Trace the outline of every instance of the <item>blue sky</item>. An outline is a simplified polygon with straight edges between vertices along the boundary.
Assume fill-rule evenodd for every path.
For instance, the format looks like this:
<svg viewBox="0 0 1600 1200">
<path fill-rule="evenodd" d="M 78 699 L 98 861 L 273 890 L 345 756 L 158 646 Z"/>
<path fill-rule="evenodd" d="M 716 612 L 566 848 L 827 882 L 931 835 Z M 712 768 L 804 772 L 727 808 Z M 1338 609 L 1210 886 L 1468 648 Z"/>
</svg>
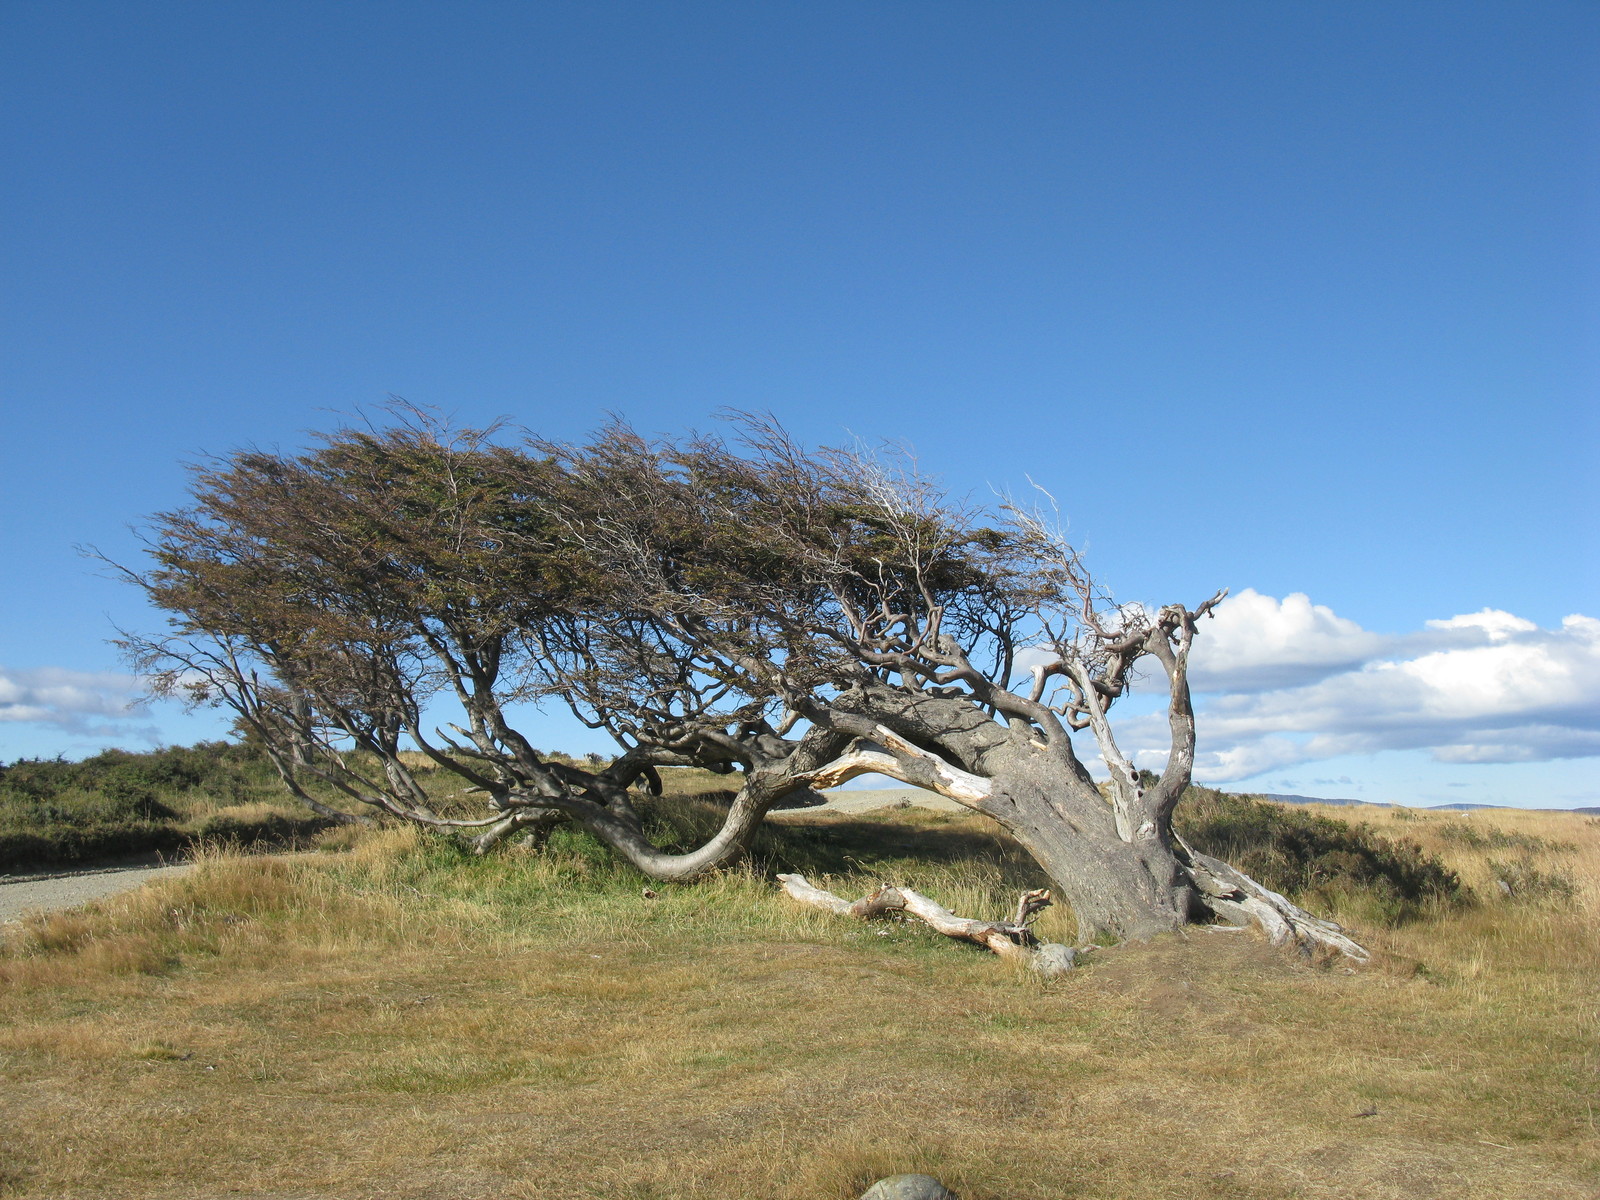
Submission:
<svg viewBox="0 0 1600 1200">
<path fill-rule="evenodd" d="M 78 543 L 134 558 L 130 522 L 183 501 L 183 460 L 248 444 L 285 447 L 393 393 L 480 422 L 503 414 L 554 437 L 580 436 L 613 410 L 649 431 L 684 432 L 726 405 L 773 410 L 803 439 L 902 438 L 958 493 L 1041 482 L 1055 494 L 1095 568 L 1123 599 L 1198 601 L 1222 584 L 1250 595 L 1220 621 L 1201 717 L 1202 762 L 1216 783 L 1407 802 L 1600 803 L 1600 594 L 1596 540 L 1600 11 L 1590 4 L 299 4 L 13 3 L 1 11 L 0 388 L 7 578 L 0 595 L 0 759 L 197 738 L 217 724 L 162 709 L 122 713 L 131 686 L 107 640 L 114 624 L 149 627 L 157 618 L 74 553 Z M 534 740 L 590 749 L 579 731 L 552 715 Z"/>
</svg>

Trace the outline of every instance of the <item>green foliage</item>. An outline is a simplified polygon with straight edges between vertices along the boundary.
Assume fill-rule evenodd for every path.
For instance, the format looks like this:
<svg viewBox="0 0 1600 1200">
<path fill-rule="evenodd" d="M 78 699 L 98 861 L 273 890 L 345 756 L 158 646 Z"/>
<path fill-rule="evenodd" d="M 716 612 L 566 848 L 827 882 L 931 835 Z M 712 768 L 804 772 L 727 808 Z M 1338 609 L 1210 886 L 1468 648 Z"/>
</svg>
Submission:
<svg viewBox="0 0 1600 1200">
<path fill-rule="evenodd" d="M 188 747 L 173 747 L 142 754 L 113 749 L 73 763 L 61 758 L 0 764 L 0 870 L 86 863 L 150 853 L 178 854 L 201 840 L 226 840 L 244 843 L 301 837 L 322 824 L 272 808 L 281 788 L 270 768 L 251 748 L 222 742 L 207 742 Z"/>
<path fill-rule="evenodd" d="M 1477 828 L 1464 822 L 1454 821 L 1435 826 L 1434 833 L 1441 839 L 1474 849 L 1514 850 L 1528 854 L 1575 850 L 1575 845 L 1567 842 L 1553 842 L 1531 834 L 1494 828 Z"/>
<path fill-rule="evenodd" d="M 1291 807 L 1202 788 L 1190 788 L 1175 813 L 1176 830 L 1197 849 L 1227 861 L 1270 888 L 1301 902 L 1357 909 L 1364 920 L 1390 925 L 1409 920 L 1435 906 L 1457 906 L 1470 902 L 1470 894 L 1454 872 L 1410 841 L 1381 838 L 1364 824 L 1350 824 Z"/>
</svg>

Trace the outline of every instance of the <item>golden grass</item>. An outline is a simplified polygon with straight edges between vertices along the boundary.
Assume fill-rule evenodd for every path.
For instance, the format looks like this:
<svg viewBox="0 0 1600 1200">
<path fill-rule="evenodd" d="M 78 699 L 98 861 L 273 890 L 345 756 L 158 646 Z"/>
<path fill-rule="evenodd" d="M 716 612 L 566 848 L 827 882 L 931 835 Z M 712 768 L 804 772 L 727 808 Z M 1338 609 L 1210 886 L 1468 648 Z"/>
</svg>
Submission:
<svg viewBox="0 0 1600 1200">
<path fill-rule="evenodd" d="M 1473 909 L 1359 934 L 1380 953 L 1369 969 L 1313 968 L 1242 935 L 1208 932 L 1096 953 L 1093 965 L 1049 985 L 912 925 L 860 926 L 789 905 L 751 870 L 644 898 L 639 880 L 572 843 L 544 855 L 466 862 L 409 831 L 338 835 L 338 852 L 267 860 L 213 853 L 196 873 L 82 912 L 37 920 L 11 935 L 0 957 L 0 1194 L 23 1197 L 723 1197 L 844 1200 L 880 1174 L 919 1169 L 942 1177 L 966 1198 L 1582 1197 L 1598 1194 L 1600 1142 L 1595 1113 L 1600 824 L 1568 815 L 1477 813 L 1402 817 L 1360 815 L 1438 851 L 1485 896 Z M 898 812 L 882 816 L 883 855 L 829 880 L 846 894 L 885 877 L 912 884 L 967 914 L 998 915 L 1027 868 L 976 819 Z M 1540 839 L 1516 852 L 1575 881 L 1567 899 L 1507 899 L 1486 866 L 1511 851 L 1465 843 L 1449 821 Z M 863 823 L 802 813 L 783 818 L 843 837 Z M 964 867 L 955 854 L 988 843 L 998 852 L 989 862 Z"/>
</svg>

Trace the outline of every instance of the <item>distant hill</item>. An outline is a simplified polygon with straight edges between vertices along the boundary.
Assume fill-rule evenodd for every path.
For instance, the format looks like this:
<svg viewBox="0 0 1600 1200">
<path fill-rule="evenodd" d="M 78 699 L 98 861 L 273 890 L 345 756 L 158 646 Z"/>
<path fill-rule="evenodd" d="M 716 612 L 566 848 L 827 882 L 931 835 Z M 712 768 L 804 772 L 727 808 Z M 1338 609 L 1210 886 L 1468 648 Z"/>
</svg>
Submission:
<svg viewBox="0 0 1600 1200">
<path fill-rule="evenodd" d="M 1290 794 L 1250 793 L 1274 801 L 1296 804 L 1321 804 L 1338 806 L 1355 805 L 1364 806 L 1393 807 L 1393 805 L 1345 798 L 1324 798 Z"/>
<path fill-rule="evenodd" d="M 1292 804 L 1318 804 L 1343 806 L 1396 807 L 1390 803 L 1364 801 L 1346 798 L 1326 798 L 1287 794 L 1257 793 L 1247 793 L 1247 795 L 1259 796 L 1265 799 Z M 1513 806 L 1457 802 L 1427 806 L 1427 810 L 1469 811 L 1487 809 L 1505 809 Z M 1600 815 L 1600 807 L 1591 806 L 1568 809 L 1532 809 L 1527 811 L 1555 811 L 1591 815 Z"/>
</svg>

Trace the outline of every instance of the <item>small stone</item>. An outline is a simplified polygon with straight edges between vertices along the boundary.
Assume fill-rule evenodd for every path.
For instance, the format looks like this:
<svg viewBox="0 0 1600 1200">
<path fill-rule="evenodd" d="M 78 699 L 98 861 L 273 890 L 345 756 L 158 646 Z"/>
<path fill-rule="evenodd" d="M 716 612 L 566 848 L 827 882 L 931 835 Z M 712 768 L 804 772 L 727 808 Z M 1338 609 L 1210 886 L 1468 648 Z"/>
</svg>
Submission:
<svg viewBox="0 0 1600 1200">
<path fill-rule="evenodd" d="M 922 1174 L 901 1174 L 878 1180 L 864 1193 L 860 1200 L 958 1200 L 955 1194 L 945 1187 L 938 1179 Z"/>
</svg>

